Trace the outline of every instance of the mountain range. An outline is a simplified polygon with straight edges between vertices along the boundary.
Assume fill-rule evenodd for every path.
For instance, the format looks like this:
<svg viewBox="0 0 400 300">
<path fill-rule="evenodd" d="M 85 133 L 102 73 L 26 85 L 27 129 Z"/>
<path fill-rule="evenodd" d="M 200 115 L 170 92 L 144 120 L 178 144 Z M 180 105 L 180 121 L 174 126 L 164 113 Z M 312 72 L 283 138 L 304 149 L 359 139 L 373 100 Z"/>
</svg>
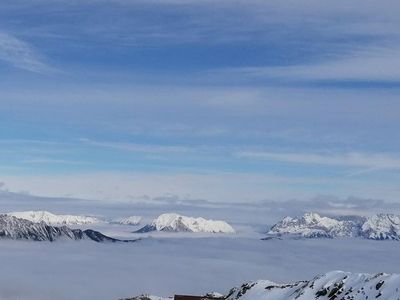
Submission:
<svg viewBox="0 0 400 300">
<path fill-rule="evenodd" d="M 133 225 L 131 226 L 139 225 L 141 223 L 142 217 L 140 216 L 128 216 L 130 217 L 121 218 L 114 221 L 113 223 L 117 223 L 123 225 Z"/>
<path fill-rule="evenodd" d="M 77 225 L 100 224 L 104 224 L 108 223 L 126 225 L 139 225 L 142 218 L 139 216 L 132 216 L 121 218 L 116 219 L 108 221 L 107 220 L 92 216 L 79 215 L 59 214 L 55 214 L 48 211 L 29 211 L 9 212 L 4 214 L 16 217 L 20 219 L 24 219 L 36 223 L 44 222 L 49 225 Z"/>
<path fill-rule="evenodd" d="M 235 233 L 235 231 L 231 225 L 224 221 L 216 220 L 208 220 L 200 217 L 196 218 L 184 216 L 174 213 L 169 213 L 161 215 L 152 221 L 152 223 L 147 225 L 135 232 L 142 233 L 154 231 L 179 232 L 207 233 Z"/>
<path fill-rule="evenodd" d="M 129 241 L 115 239 L 107 236 L 97 231 L 89 229 L 84 230 L 78 229 L 72 229 L 66 226 L 60 226 L 60 227 L 48 225 L 44 222 L 35 223 L 28 220 L 16 218 L 16 217 L 2 214 L 4 215 L 0 215 L 0 238 L 3 239 L 22 240 L 39 241 L 48 241 L 52 242 L 58 240 L 91 240 L 97 242 L 127 242 Z"/>
<path fill-rule="evenodd" d="M 72 215 L 56 214 L 46 211 L 23 211 L 19 212 L 12 212 L 6 213 L 7 215 L 22 219 L 28 220 L 37 223 L 44 222 L 49 225 L 84 225 L 91 224 L 102 223 L 105 222 L 95 217 L 89 216 Z"/>
<path fill-rule="evenodd" d="M 268 238 L 273 237 L 279 237 L 286 236 L 312 238 L 321 238 L 356 237 L 377 240 L 400 240 L 400 216 L 392 214 L 378 214 L 366 217 L 354 217 L 356 216 L 334 218 L 321 216 L 316 213 L 307 213 L 300 217 L 293 218 L 291 217 L 285 217 L 284 219 L 272 226 L 268 233 Z"/>
</svg>

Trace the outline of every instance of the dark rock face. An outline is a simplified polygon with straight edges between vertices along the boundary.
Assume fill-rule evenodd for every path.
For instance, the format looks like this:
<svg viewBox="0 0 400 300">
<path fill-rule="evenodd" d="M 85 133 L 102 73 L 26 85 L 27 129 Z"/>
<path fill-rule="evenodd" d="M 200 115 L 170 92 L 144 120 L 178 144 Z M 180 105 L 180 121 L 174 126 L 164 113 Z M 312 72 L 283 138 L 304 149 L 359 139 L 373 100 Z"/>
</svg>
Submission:
<svg viewBox="0 0 400 300">
<path fill-rule="evenodd" d="M 117 239 L 110 237 L 107 236 L 97 231 L 89 229 L 82 231 L 78 229 L 74 229 L 74 231 L 76 235 L 79 231 L 79 235 L 82 235 L 84 239 L 85 238 L 92 240 L 96 242 L 133 242 L 138 241 L 138 239 L 134 240 L 125 240 Z"/>
<path fill-rule="evenodd" d="M 66 226 L 59 226 L 61 227 L 47 225 L 43 222 L 39 223 L 34 223 L 30 221 L 5 215 L 0 215 L 0 238 L 18 240 L 47 241 L 52 242 L 58 240 L 79 240 L 88 239 L 97 242 L 129 242 L 116 239 L 104 235 L 100 232 L 88 229 L 87 230 L 73 229 Z"/>
<path fill-rule="evenodd" d="M 159 231 L 168 232 L 192 232 L 181 222 L 183 221 L 178 221 L 175 227 L 167 226 L 166 226 L 159 230 Z M 157 227 L 153 225 L 145 225 L 145 226 L 134 232 L 137 233 L 144 233 L 148 232 L 157 231 Z"/>
<path fill-rule="evenodd" d="M 150 225 L 145 225 L 145 226 L 134 232 L 137 233 L 145 233 L 155 231 L 158 229 L 154 226 Z"/>
</svg>

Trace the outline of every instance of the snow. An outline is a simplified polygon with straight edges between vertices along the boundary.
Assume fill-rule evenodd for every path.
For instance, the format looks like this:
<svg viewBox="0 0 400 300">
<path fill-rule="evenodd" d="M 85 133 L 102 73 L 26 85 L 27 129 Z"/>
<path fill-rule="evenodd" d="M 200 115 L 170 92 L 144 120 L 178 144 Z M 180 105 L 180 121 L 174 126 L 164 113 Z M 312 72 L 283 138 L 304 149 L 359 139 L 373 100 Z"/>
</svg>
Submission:
<svg viewBox="0 0 400 300">
<path fill-rule="evenodd" d="M 303 217 L 297 218 L 285 217 L 283 220 L 272 227 L 268 234 L 273 235 L 299 235 L 303 237 L 334 237 L 353 236 L 356 234 L 354 228 L 356 224 L 352 221 L 343 220 L 344 221 L 326 217 L 322 217 L 316 213 L 305 213 Z"/>
<path fill-rule="evenodd" d="M 330 299 L 343 298 L 356 300 L 375 299 L 390 300 L 399 299 L 400 295 L 400 275 L 394 274 L 390 275 L 381 273 L 377 274 L 356 274 L 348 272 L 337 271 L 333 271 L 320 276 L 318 276 L 311 280 L 294 282 L 295 283 L 278 284 L 268 281 L 261 280 L 244 284 L 238 288 L 234 288 L 225 300 L 286 300 L 297 299 L 295 300 Z"/>
<path fill-rule="evenodd" d="M 58 240 L 80 240 L 87 239 L 99 242 L 114 242 L 121 241 L 116 239 L 106 236 L 99 232 L 89 229 L 84 230 L 78 229 L 72 229 L 64 225 L 59 227 L 57 226 L 48 225 L 43 222 L 38 223 L 8 215 L 0 214 L 0 239 L 24 240 L 27 241 L 47 241 L 52 242 Z"/>
<path fill-rule="evenodd" d="M 348 299 L 358 300 L 373 299 L 392 300 L 399 299 L 400 295 L 400 275 L 396 274 L 386 274 L 382 273 L 374 274 L 344 272 L 342 271 L 332 271 L 323 275 L 317 276 L 310 280 L 304 280 L 291 283 L 278 284 L 268 280 L 259 280 L 242 284 L 240 287 L 233 288 L 225 295 L 213 293 L 206 295 L 226 300 L 319 300 Z M 135 300 L 149 300 L 141 296 L 130 299 Z M 158 300 L 163 298 L 152 296 L 150 299 Z"/>
<path fill-rule="evenodd" d="M 130 217 L 121 218 L 116 220 L 116 223 L 118 223 L 122 225 L 139 225 L 142 219 L 142 217 L 140 216 L 128 216 Z"/>
<path fill-rule="evenodd" d="M 208 220 L 200 217 L 196 218 L 184 216 L 174 213 L 167 213 L 161 215 L 152 221 L 154 222 L 147 226 L 145 230 L 169 231 L 176 232 L 183 232 L 206 233 L 235 233 L 235 231 L 231 225 L 224 221 L 216 220 Z"/>
<path fill-rule="evenodd" d="M 43 222 L 49 225 L 61 225 L 59 224 L 68 225 L 77 225 L 94 224 L 102 222 L 100 219 L 93 217 L 88 216 L 70 215 L 65 215 L 61 214 L 57 215 L 46 211 L 22 211 L 20 212 L 12 212 L 6 213 L 7 215 L 37 223 Z"/>
<path fill-rule="evenodd" d="M 378 214 L 367 217 L 336 219 L 321 216 L 315 213 L 306 213 L 303 217 L 297 218 L 286 217 L 281 221 L 276 224 L 269 230 L 268 235 L 277 236 L 287 235 L 288 236 L 298 236 L 311 238 L 320 237 L 336 238 L 337 237 L 360 237 L 369 239 L 382 240 L 387 239 L 396 240 L 400 240 L 400 216 L 389 214 Z"/>
<path fill-rule="evenodd" d="M 373 239 L 391 239 L 400 240 L 400 216 L 391 214 L 378 214 L 368 218 L 366 222 L 362 226 L 362 231 L 364 235 L 368 238 Z"/>
</svg>

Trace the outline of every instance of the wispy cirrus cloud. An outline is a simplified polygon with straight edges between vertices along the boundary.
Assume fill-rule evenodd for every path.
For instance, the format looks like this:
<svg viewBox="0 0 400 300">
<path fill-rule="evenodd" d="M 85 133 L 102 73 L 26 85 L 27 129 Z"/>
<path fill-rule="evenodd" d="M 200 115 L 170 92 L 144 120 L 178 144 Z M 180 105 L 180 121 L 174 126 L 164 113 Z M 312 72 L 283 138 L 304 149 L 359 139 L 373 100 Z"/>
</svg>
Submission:
<svg viewBox="0 0 400 300">
<path fill-rule="evenodd" d="M 323 165 L 336 166 L 359 167 L 368 168 L 368 170 L 393 169 L 400 169 L 400 157 L 390 154 L 359 153 L 355 152 L 336 154 L 328 153 L 324 154 L 304 153 L 288 153 L 266 152 L 243 151 L 236 153 L 236 156 L 245 158 L 258 159 L 286 162 L 290 163 Z"/>
<path fill-rule="evenodd" d="M 90 164 L 89 162 L 81 161 L 77 161 L 60 159 L 42 158 L 36 158 L 32 159 L 28 159 L 20 161 L 23 163 L 32 164 L 52 164 L 71 165 L 86 165 Z"/>
<path fill-rule="evenodd" d="M 345 54 L 310 63 L 295 64 L 287 66 L 264 66 L 237 68 L 222 70 L 222 73 L 226 74 L 242 76 L 255 79 L 265 78 L 300 82 L 305 81 L 356 81 L 369 82 L 373 81 L 378 82 L 400 82 L 400 47 L 392 46 L 390 47 L 370 47 L 366 49 L 357 49 Z M 221 72 L 217 71 L 218 75 Z"/>
<path fill-rule="evenodd" d="M 83 144 L 96 147 L 105 148 L 116 150 L 120 150 L 130 152 L 137 152 L 154 154 L 165 153 L 181 153 L 193 151 L 193 149 L 189 147 L 182 146 L 168 145 L 141 144 L 129 143 L 107 142 L 97 141 L 83 138 L 79 141 L 83 143 Z"/>
<path fill-rule="evenodd" d="M 45 63 L 41 57 L 34 48 L 28 43 L 18 38 L 11 34 L 4 32 L 0 32 L 0 60 L 16 67 L 22 69 L 37 73 L 48 73 L 54 70 Z"/>
</svg>

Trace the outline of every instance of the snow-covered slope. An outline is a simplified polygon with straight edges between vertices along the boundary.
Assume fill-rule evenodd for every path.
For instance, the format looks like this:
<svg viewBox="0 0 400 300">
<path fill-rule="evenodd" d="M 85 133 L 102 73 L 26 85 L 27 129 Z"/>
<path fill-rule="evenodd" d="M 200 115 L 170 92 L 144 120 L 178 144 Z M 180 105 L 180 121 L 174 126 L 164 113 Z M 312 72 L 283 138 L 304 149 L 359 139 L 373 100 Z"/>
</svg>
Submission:
<svg viewBox="0 0 400 300">
<path fill-rule="evenodd" d="M 395 240 L 400 240 L 400 216 L 389 214 L 379 214 L 368 217 L 364 217 L 343 219 L 339 219 L 323 217 L 315 213 L 307 213 L 299 218 L 295 218 L 287 217 L 270 228 L 268 236 L 297 236 L 310 238 L 323 237 L 331 238 L 342 237 L 359 237 L 378 240 L 388 239 Z"/>
<path fill-rule="evenodd" d="M 113 222 L 116 223 L 123 225 L 139 225 L 142 219 L 142 217 L 140 216 L 129 216 L 129 217 L 118 219 Z"/>
<path fill-rule="evenodd" d="M 77 225 L 94 224 L 102 222 L 102 221 L 94 217 L 87 216 L 71 215 L 58 215 L 51 213 L 47 211 L 24 211 L 20 212 L 11 212 L 7 213 L 7 215 L 22 219 L 28 220 L 37 223 L 44 222 L 49 225 L 61 225 L 59 224 L 68 225 Z"/>
<path fill-rule="evenodd" d="M 365 238 L 374 239 L 379 239 L 379 240 L 383 239 L 400 240 L 400 216 L 391 214 L 380 214 L 369 217 L 362 225 L 361 228 L 362 234 Z"/>
<path fill-rule="evenodd" d="M 376 275 L 364 274 L 356 274 L 338 271 L 333 271 L 321 276 L 318 276 L 311 280 L 285 284 L 277 284 L 270 281 L 259 281 L 247 283 L 238 288 L 232 289 L 225 300 L 304 300 L 342 299 L 363 300 L 368 299 L 395 300 L 400 298 L 400 275 L 390 275 L 381 273 Z"/>
<path fill-rule="evenodd" d="M 329 238 L 347 236 L 357 236 L 358 234 L 357 224 L 353 221 L 347 220 L 338 220 L 326 217 L 322 217 L 318 214 L 314 213 L 306 213 L 303 217 L 297 218 L 286 217 L 281 221 L 273 226 L 268 233 L 272 235 L 296 235 L 304 237 L 327 237 Z"/>
<path fill-rule="evenodd" d="M 214 294 L 212 299 L 236 300 L 335 300 L 367 300 L 377 299 L 384 300 L 396 300 L 400 299 L 400 275 L 379 273 L 374 275 L 368 274 L 361 274 L 338 271 L 332 271 L 324 275 L 318 276 L 310 280 L 284 284 L 279 284 L 266 280 L 262 280 L 246 283 L 241 286 L 231 289 L 228 294 L 220 297 Z M 152 296 L 147 299 L 145 295 L 132 298 L 128 300 L 138 300 L 163 299 L 163 298 Z M 206 296 L 203 299 L 211 299 Z"/>
<path fill-rule="evenodd" d="M 43 241 L 68 240 L 80 240 L 87 239 L 99 242 L 107 241 L 114 242 L 119 241 L 119 240 L 106 236 L 97 231 L 86 229 L 88 230 L 71 229 L 66 226 L 57 227 L 45 224 L 44 222 L 36 223 L 23 219 L 19 219 L 13 216 L 4 215 L 0 215 L 0 238 L 5 239 L 22 240 Z"/>
<path fill-rule="evenodd" d="M 188 217 L 173 213 L 166 214 L 162 214 L 157 218 L 149 225 L 145 226 L 136 232 L 140 232 L 138 233 L 153 231 L 185 232 L 206 233 L 234 233 L 235 231 L 229 224 L 224 221 L 209 220 L 202 218 L 198 218 Z"/>
</svg>

